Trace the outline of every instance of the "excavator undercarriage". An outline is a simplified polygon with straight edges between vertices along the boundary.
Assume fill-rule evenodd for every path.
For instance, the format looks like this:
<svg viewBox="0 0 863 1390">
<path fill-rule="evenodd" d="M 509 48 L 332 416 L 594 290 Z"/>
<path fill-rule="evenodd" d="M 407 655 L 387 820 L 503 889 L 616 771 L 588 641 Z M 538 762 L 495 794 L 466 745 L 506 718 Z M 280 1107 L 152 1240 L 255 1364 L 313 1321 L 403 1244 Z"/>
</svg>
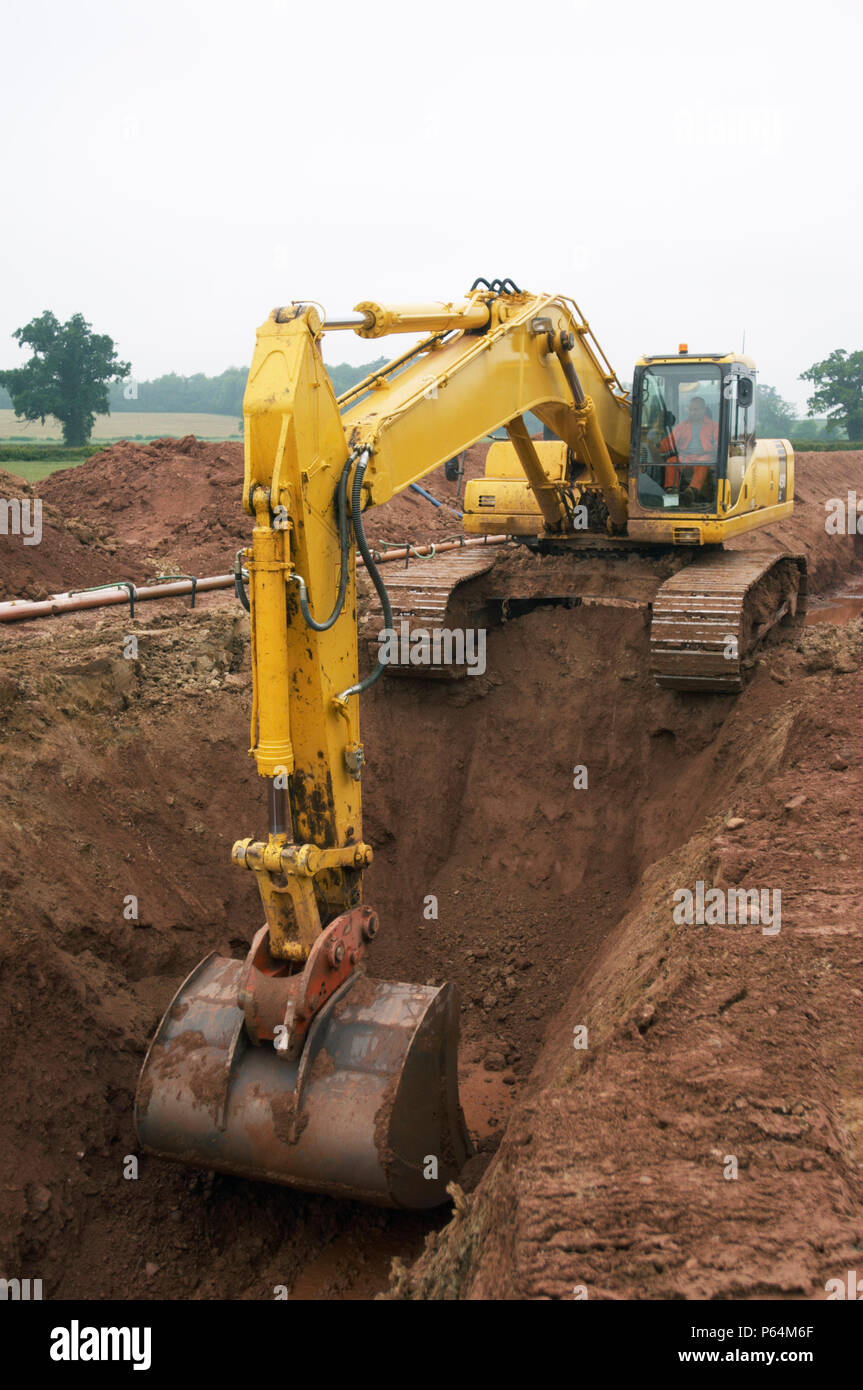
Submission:
<svg viewBox="0 0 863 1390">
<path fill-rule="evenodd" d="M 569 548 L 570 574 L 565 585 L 557 581 L 543 588 L 541 573 L 529 584 L 513 584 L 511 575 L 495 576 L 503 551 L 482 546 L 442 557 L 411 559 L 396 577 L 388 577 L 393 629 L 398 638 L 385 671 L 389 676 L 460 679 L 469 671 L 450 635 L 483 624 L 489 628 L 544 604 L 642 607 L 650 616 L 650 672 L 659 687 L 676 691 L 739 692 L 758 648 L 776 626 L 801 621 L 806 610 L 806 558 L 777 551 L 718 551 L 702 556 L 677 552 L 675 574 L 663 581 L 658 578 L 653 596 L 629 599 L 597 588 L 594 566 L 582 577 L 584 557 L 609 556 L 614 550 L 595 548 L 586 541 Z M 383 620 L 381 605 L 373 598 L 361 624 L 370 659 L 378 658 Z"/>
<path fill-rule="evenodd" d="M 743 687 L 745 671 L 758 647 L 776 625 L 802 619 L 806 604 L 806 558 L 773 551 L 720 551 L 681 570 L 662 585 L 653 603 L 650 639 L 651 671 L 658 686 L 679 691 L 737 692 Z"/>
</svg>

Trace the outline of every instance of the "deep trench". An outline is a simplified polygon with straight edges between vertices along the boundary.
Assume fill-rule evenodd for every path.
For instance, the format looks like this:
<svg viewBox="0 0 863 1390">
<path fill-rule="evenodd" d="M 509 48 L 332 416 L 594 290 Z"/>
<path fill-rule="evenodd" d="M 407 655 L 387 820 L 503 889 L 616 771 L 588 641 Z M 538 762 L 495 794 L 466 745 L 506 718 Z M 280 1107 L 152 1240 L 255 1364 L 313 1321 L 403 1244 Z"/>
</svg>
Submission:
<svg viewBox="0 0 863 1390">
<path fill-rule="evenodd" d="M 496 1147 L 511 1099 L 526 1085 L 548 1025 L 620 917 L 641 872 L 721 806 L 725 770 L 713 744 L 735 702 L 728 696 L 682 696 L 654 689 L 647 670 L 647 615 L 634 610 L 550 607 L 529 612 L 490 634 L 486 674 L 453 682 L 387 679 L 365 701 L 365 836 L 377 850 L 364 892 L 383 920 L 369 973 L 422 982 L 455 981 L 461 993 L 465 1107 L 480 1148 L 464 1184 L 475 1185 Z M 88 1006 L 59 1002 L 60 1025 L 68 1015 L 71 1063 L 94 1078 L 71 1108 L 83 1150 L 66 1204 L 21 1225 L 18 1259 L 45 1271 L 50 1297 L 267 1297 L 281 1284 L 295 1297 L 362 1297 L 385 1288 L 391 1257 L 411 1261 L 427 1233 L 447 1221 L 449 1208 L 427 1215 L 381 1211 L 218 1175 L 189 1173 L 145 1158 L 136 1184 L 117 1181 L 124 1155 L 134 1151 L 130 1104 L 146 1036 L 183 974 L 214 946 L 241 956 L 260 916 L 253 889 L 225 864 L 232 839 L 259 828 L 265 811 L 244 754 L 247 691 L 209 693 L 205 722 L 200 695 L 176 690 L 146 710 L 125 694 L 113 716 L 119 739 L 101 725 L 105 711 L 97 697 L 79 723 L 47 730 L 36 760 L 41 777 L 62 764 L 62 747 L 85 768 L 57 804 L 58 821 L 81 830 L 84 806 L 92 807 L 85 840 L 98 863 L 86 911 L 81 914 L 82 867 L 67 856 L 40 910 L 43 922 L 62 943 L 63 961 L 24 952 L 30 987 L 73 984 Z M 203 642 L 218 652 L 226 642 L 212 611 L 186 620 L 174 658 L 184 664 Z M 121 896 L 132 884 L 146 908 L 147 928 L 106 924 L 105 897 Z M 44 1116 L 32 1143 L 64 1150 L 70 1111 L 43 1099 Z M 587 786 L 574 787 L 575 768 L 587 769 Z M 437 917 L 423 915 L 430 894 L 437 899 Z M 33 1063 L 32 1086 L 48 1085 Z M 170 619 L 159 619 L 155 630 L 170 634 Z M 75 967 L 88 963 L 83 985 Z"/>
</svg>

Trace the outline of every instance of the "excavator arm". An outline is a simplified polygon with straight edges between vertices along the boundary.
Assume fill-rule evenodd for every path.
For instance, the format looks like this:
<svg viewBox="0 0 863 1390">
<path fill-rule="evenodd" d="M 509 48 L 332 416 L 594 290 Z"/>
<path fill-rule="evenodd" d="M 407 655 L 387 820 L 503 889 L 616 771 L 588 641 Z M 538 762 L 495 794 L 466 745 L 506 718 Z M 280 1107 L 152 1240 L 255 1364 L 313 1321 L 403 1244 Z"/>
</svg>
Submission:
<svg viewBox="0 0 863 1390">
<path fill-rule="evenodd" d="M 612 527 L 626 521 L 625 477 L 630 423 L 628 401 L 573 303 L 565 298 L 477 291 L 455 304 L 387 307 L 361 303 L 353 326 L 364 336 L 423 331 L 430 336 L 336 401 L 320 352 L 323 325 L 315 306 L 299 304 L 274 311 L 260 329 L 246 393 L 244 506 L 256 519 L 249 556 L 253 676 L 252 749 L 260 775 L 269 782 L 270 832 L 266 842 L 249 838 L 234 845 L 234 860 L 257 876 L 267 918 L 270 950 L 275 957 L 303 962 L 329 920 L 360 902 L 360 876 L 373 854 L 361 837 L 359 781 L 363 760 L 355 696 L 358 690 L 354 536 L 364 546 L 361 514 L 421 480 L 441 464 L 502 425 L 506 429 L 550 534 L 568 530 L 567 479 L 550 479 L 523 421 L 531 410 L 563 440 L 605 498 Z"/>
<path fill-rule="evenodd" d="M 626 522 L 626 476 L 631 418 L 628 399 L 574 303 L 566 298 L 523 294 L 500 296 L 476 291 L 460 305 L 438 307 L 437 321 L 428 310 L 419 321 L 436 324 L 439 331 L 340 398 L 345 432 L 352 446 L 372 451 L 364 489 L 369 504 L 379 504 L 493 431 L 506 427 L 550 530 L 565 526 L 565 511 L 559 500 L 560 485 L 550 483 L 523 429 L 522 417 L 530 410 L 564 442 L 588 469 L 591 483 L 602 490 L 615 525 Z M 416 320 L 408 309 L 384 311 L 378 306 L 358 305 L 387 331 L 404 331 Z M 471 326 L 460 326 L 472 310 Z M 481 310 L 487 316 L 476 325 Z"/>
<path fill-rule="evenodd" d="M 499 425 L 506 426 L 549 533 L 563 533 L 569 524 L 566 479 L 548 476 L 524 425 L 523 414 L 532 409 L 580 459 L 606 497 L 610 526 L 625 523 L 626 494 L 619 478 L 626 456 L 630 412 L 615 377 L 590 345 L 589 328 L 566 300 L 479 288 L 455 304 L 390 308 L 365 303 L 348 324 L 367 336 L 410 331 L 426 338 L 337 402 L 321 356 L 322 319 L 311 304 L 275 310 L 259 330 L 245 397 L 244 509 L 254 518 L 251 547 L 237 558 L 237 588 L 250 610 L 253 690 L 250 749 L 267 790 L 268 833 L 234 843 L 233 863 L 255 875 L 266 917 L 244 962 L 211 955 L 185 980 L 159 1026 L 142 1069 L 136 1100 L 136 1126 L 144 1148 L 158 1156 L 313 1190 L 397 1206 L 426 1207 L 440 1203 L 472 1150 L 457 1095 L 458 1003 L 455 989 L 372 980 L 364 973 L 364 952 L 377 931 L 377 914 L 362 901 L 362 875 L 373 855 L 362 836 L 360 782 L 364 759 L 356 698 L 382 671 L 359 680 L 356 596 L 356 549 L 389 606 L 364 532 L 363 511 L 384 502 Z"/>
</svg>

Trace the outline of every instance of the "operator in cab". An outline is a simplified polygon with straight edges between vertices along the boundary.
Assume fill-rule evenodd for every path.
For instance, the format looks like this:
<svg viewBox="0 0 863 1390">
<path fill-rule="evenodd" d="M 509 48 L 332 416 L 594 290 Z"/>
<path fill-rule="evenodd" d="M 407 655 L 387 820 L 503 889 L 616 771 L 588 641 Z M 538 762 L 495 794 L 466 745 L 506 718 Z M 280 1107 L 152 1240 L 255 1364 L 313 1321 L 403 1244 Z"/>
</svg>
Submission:
<svg viewBox="0 0 863 1390">
<path fill-rule="evenodd" d="M 664 485 L 666 489 L 680 490 L 680 502 L 686 506 L 698 499 L 706 500 L 713 492 L 711 469 L 716 463 L 719 434 L 718 423 L 708 416 L 705 399 L 700 396 L 693 396 L 688 403 L 688 419 L 671 431 L 661 443 L 660 448 L 667 462 L 664 471 Z"/>
</svg>

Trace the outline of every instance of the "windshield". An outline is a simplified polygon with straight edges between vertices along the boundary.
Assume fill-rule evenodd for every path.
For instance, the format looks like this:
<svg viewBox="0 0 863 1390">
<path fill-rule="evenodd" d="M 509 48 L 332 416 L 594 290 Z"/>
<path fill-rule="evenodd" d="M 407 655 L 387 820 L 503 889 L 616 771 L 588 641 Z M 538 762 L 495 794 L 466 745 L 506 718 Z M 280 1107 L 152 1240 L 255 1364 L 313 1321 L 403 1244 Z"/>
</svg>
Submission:
<svg viewBox="0 0 863 1390">
<path fill-rule="evenodd" d="M 638 500 L 644 506 L 671 507 L 689 510 L 706 509 L 715 506 L 722 382 L 720 367 L 710 364 L 676 363 L 646 367 L 642 380 L 638 448 Z"/>
</svg>

